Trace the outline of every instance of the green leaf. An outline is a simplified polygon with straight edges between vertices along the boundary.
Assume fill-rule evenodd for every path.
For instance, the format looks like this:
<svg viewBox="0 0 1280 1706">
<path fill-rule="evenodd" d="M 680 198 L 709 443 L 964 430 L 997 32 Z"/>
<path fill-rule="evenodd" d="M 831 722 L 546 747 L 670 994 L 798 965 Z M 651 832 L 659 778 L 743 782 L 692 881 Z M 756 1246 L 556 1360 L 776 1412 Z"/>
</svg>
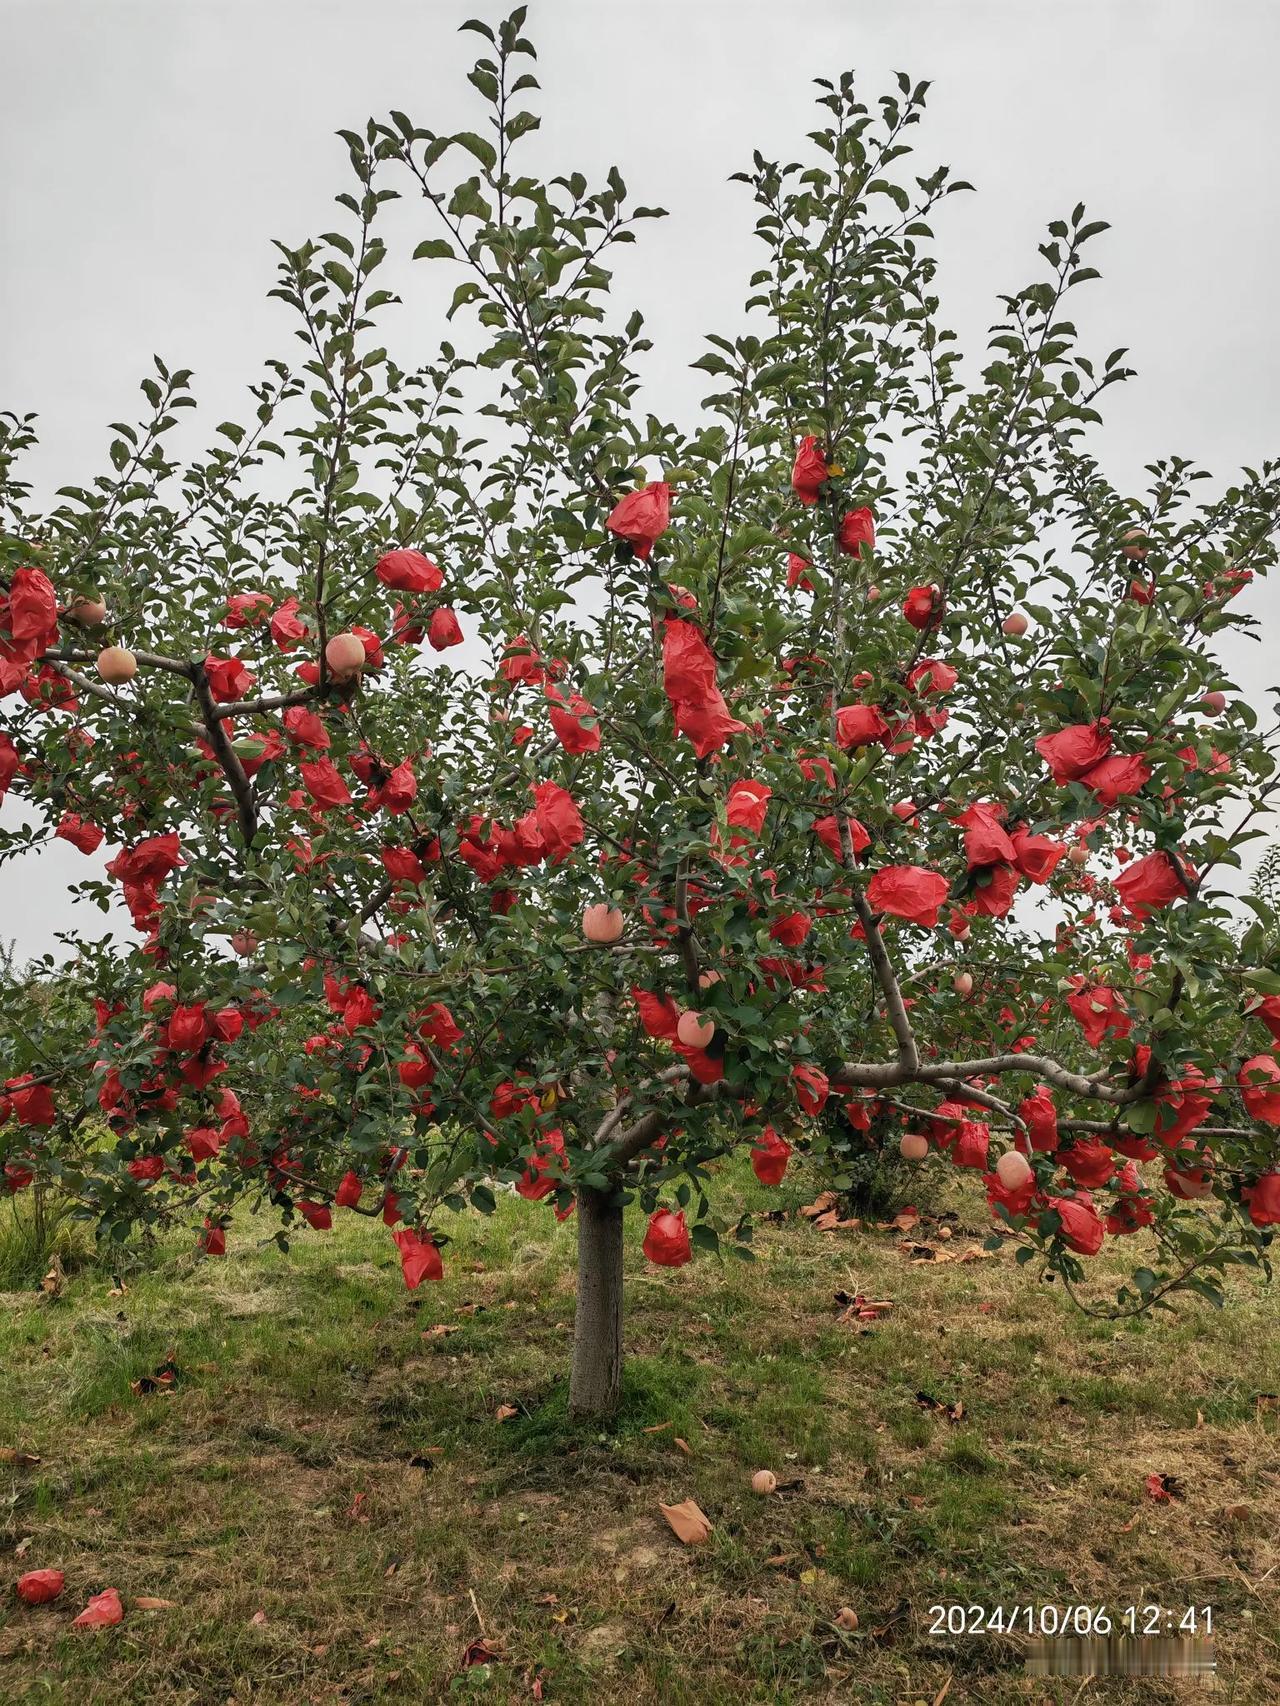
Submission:
<svg viewBox="0 0 1280 1706">
<path fill-rule="evenodd" d="M 483 293 L 480 285 L 474 280 L 463 280 L 457 287 L 454 293 L 450 307 L 447 312 L 446 318 L 451 319 L 459 308 L 481 297 Z"/>
<path fill-rule="evenodd" d="M 464 148 L 478 160 L 487 171 L 492 171 L 497 161 L 497 151 L 491 143 L 476 133 L 465 132 L 454 135 L 451 140 L 455 144 Z"/>
</svg>

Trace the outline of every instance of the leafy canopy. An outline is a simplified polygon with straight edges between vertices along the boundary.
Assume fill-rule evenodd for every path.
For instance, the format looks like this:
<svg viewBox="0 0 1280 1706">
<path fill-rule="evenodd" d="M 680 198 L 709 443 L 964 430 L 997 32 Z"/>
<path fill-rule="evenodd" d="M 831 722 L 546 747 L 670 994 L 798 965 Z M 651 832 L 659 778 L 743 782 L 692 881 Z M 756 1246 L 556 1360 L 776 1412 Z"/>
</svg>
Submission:
<svg viewBox="0 0 1280 1706">
<path fill-rule="evenodd" d="M 20 474 L 33 418 L 4 417 L 0 779 L 27 808 L 2 841 L 10 858 L 61 835 L 86 853 L 74 895 L 105 910 L 124 901 L 133 924 L 97 942 L 68 929 L 69 971 L 38 965 L 3 1027 L 1 1151 L 9 1188 L 54 1181 L 122 1238 L 133 1224 L 202 1219 L 210 1252 L 236 1199 L 268 1201 L 284 1241 L 337 1203 L 403 1222 L 400 1241 L 410 1281 L 436 1271 L 442 1206 L 487 1208 L 497 1185 L 571 1209 L 576 1190 L 639 1191 L 647 1208 L 692 1209 L 694 1243 L 745 1245 L 750 1228 L 728 1226 L 711 1204 L 709 1165 L 726 1147 L 752 1144 L 762 1178 L 777 1176 L 830 1097 L 853 1126 L 918 1133 L 959 1164 L 984 1168 L 1001 1228 L 1022 1239 L 1027 1258 L 1079 1277 L 1081 1257 L 1112 1235 L 1151 1228 L 1127 1308 L 1182 1283 L 1215 1295 L 1211 1274 L 1229 1260 L 1259 1261 L 1278 1213 L 1275 1130 L 1280 978 L 1261 958 L 1275 906 L 1241 940 L 1221 882 L 1277 785 L 1273 730 L 1223 676 L 1213 637 L 1249 626 L 1232 600 L 1272 559 L 1280 470 L 1271 462 L 1198 502 L 1202 470 L 1176 456 L 1151 464 L 1141 495 L 1117 492 L 1088 447 L 1125 355 L 1083 352 L 1069 314 L 1104 228 L 1081 208 L 1050 226 L 1035 281 L 1001 299 L 984 367 L 964 365 L 935 293 L 930 220 L 965 187 L 944 169 L 918 172 L 910 131 L 922 116 L 926 87 L 904 77 L 872 106 L 848 76 L 818 85 L 819 122 L 803 160 L 740 174 L 758 209 L 747 334 L 709 338 L 703 413 L 686 427 L 648 413 L 640 390 L 650 346 L 639 314 L 614 307 L 609 271 L 657 208 L 634 206 L 618 173 L 544 177 L 525 165 L 539 125 L 523 8 L 492 30 L 469 77 L 482 103 L 476 131 L 445 136 L 405 115 L 344 133 L 352 186 L 337 197 L 336 229 L 280 252 L 276 291 L 295 323 L 294 360 L 274 362 L 209 450 L 181 455 L 180 412 L 195 404 L 188 373 L 159 362 L 138 424 L 116 423 L 108 471 L 40 512 Z M 382 285 L 389 203 L 407 197 L 421 214 L 414 256 L 456 279 L 438 354 L 418 369 L 393 354 L 398 298 Z M 650 1254 L 689 1253 L 682 1214 L 654 1223 Z"/>
</svg>

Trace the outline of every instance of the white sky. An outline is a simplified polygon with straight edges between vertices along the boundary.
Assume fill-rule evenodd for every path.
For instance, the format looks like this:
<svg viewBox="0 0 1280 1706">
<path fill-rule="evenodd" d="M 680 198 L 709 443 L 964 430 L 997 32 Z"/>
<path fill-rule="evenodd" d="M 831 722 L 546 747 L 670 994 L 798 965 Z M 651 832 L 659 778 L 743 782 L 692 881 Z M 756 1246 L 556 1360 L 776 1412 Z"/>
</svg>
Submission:
<svg viewBox="0 0 1280 1706">
<path fill-rule="evenodd" d="M 595 179 L 616 162 L 636 200 L 669 208 L 672 218 L 646 224 L 618 279 L 621 296 L 643 308 L 656 346 L 651 370 L 658 410 L 673 414 L 702 395 L 705 376 L 687 372 L 706 330 L 733 330 L 757 249 L 749 191 L 725 181 L 759 147 L 768 157 L 796 159 L 814 119 L 810 78 L 855 68 L 863 97 L 872 101 L 899 68 L 934 82 L 927 118 L 913 133 L 924 169 L 945 161 L 980 193 L 952 199 L 937 219 L 944 314 L 977 358 L 999 292 L 1035 277 L 1044 226 L 1080 201 L 1114 226 L 1090 251 L 1105 277 L 1081 293 L 1074 313 L 1087 345 L 1100 355 L 1123 343 L 1140 377 L 1105 397 L 1109 425 L 1099 441 L 1116 482 L 1138 484 L 1144 462 L 1176 451 L 1225 474 L 1280 450 L 1275 302 L 1280 243 L 1272 184 L 1280 127 L 1273 86 L 1280 45 L 1280 6 L 1265 0 L 853 0 L 534 0 L 526 29 L 538 46 L 543 124 L 532 158 L 545 173 L 580 169 Z M 107 420 L 131 418 L 152 353 L 194 370 L 205 427 L 245 414 L 241 398 L 267 355 L 293 359 L 288 311 L 265 297 L 274 280 L 273 236 L 292 242 L 334 225 L 333 192 L 347 187 L 345 148 L 331 133 L 397 107 L 436 131 L 478 127 L 479 106 L 464 74 L 484 44 L 455 30 L 466 16 L 498 17 L 466 0 L 0 0 L 0 57 L 7 73 L 0 111 L 0 406 L 41 414 L 43 446 L 31 469 L 43 489 L 86 480 L 106 466 Z M 60 845 L 0 871 L 5 936 L 16 933 L 20 957 L 46 949 L 71 916 L 61 886 L 87 868 L 73 848 Z M 1226 662 L 1257 702 L 1279 677 L 1271 647 L 1227 641 Z M 1280 578 L 1249 590 L 1243 608 L 1278 626 Z M 405 320 L 388 337 L 426 355 L 444 328 Z"/>
</svg>

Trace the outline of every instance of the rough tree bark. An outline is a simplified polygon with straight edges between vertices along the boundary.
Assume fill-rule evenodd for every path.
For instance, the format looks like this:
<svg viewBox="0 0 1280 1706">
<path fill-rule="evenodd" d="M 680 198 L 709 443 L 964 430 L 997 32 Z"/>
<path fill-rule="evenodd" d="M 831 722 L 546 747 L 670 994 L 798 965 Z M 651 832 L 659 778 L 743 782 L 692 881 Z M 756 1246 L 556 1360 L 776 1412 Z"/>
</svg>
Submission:
<svg viewBox="0 0 1280 1706">
<path fill-rule="evenodd" d="M 622 1389 L 623 1209 L 616 1195 L 582 1187 L 577 1194 L 578 1253 L 577 1300 L 569 1400 L 570 1415 L 576 1419 L 608 1420 L 617 1413 Z"/>
</svg>

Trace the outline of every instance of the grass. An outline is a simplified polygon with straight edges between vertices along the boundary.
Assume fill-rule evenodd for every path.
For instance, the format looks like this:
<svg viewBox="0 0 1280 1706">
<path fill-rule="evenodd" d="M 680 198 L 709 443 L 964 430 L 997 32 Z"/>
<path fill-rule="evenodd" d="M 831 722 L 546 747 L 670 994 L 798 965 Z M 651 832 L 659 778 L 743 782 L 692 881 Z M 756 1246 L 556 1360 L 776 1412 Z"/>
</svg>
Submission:
<svg viewBox="0 0 1280 1706">
<path fill-rule="evenodd" d="M 93 1252 L 87 1228 L 71 1219 L 69 1209 L 37 1186 L 12 1197 L 0 1197 L 0 1292 L 19 1290 L 36 1286 L 52 1268 L 55 1275 L 84 1264 Z"/>
<path fill-rule="evenodd" d="M 508 1197 L 494 1217 L 458 1220 L 444 1284 L 406 1294 L 384 1229 L 347 1214 L 332 1235 L 300 1234 L 289 1257 L 259 1243 L 264 1228 L 247 1218 L 230 1239 L 227 1259 L 197 1265 L 175 1245 L 116 1286 L 98 1267 L 70 1274 L 59 1297 L 0 1294 L 0 1443 L 40 1457 L 29 1467 L 0 1464 L 0 1557 L 6 1577 L 47 1565 L 67 1571 L 64 1600 L 33 1610 L 0 1593 L 0 1700 L 8 1703 L 365 1703 L 445 1700 L 672 1703 L 859 1701 L 864 1703 L 1173 1702 L 1200 1697 L 1192 1683 L 1029 1678 L 1017 1638 L 930 1635 L 930 1605 L 1213 1605 L 1221 1697 L 1248 1706 L 1280 1698 L 1280 1417 L 1256 1400 L 1280 1367 L 1274 1297 L 1243 1282 L 1222 1315 L 1195 1305 L 1127 1327 L 1088 1321 L 1001 1256 L 913 1266 L 891 1231 L 820 1234 L 798 1218 L 758 1227 L 756 1263 L 700 1261 L 678 1272 L 646 1269 L 630 1227 L 627 1400 L 610 1433 L 568 1424 L 564 1380 L 572 1317 L 573 1226 Z M 69 1617 L 106 1585 L 118 1587 L 130 1612 L 116 1630 L 73 1634 Z M 693 1497 L 715 1525 L 705 1547 L 681 1548 L 656 1507 Z M 838 1288 L 896 1304 L 874 1324 L 838 1321 Z M 805 1179 L 768 1197 L 735 1170 L 723 1189 L 755 1207 L 805 1200 Z M 173 1392 L 136 1396 L 130 1387 L 172 1354 L 181 1372 Z M 1178 1475 L 1186 1497 L 1155 1504 L 1142 1491 L 1149 1472 Z M 984 1222 L 979 1202 L 960 1197 L 952 1253 Z M 749 1476 L 763 1466 L 777 1473 L 779 1493 L 753 1496 Z M 463 1667 L 463 1651 L 482 1638 L 496 1657 Z M 965 1406 L 958 1423 L 916 1397 Z M 857 1610 L 855 1633 L 834 1625 L 840 1606 Z M 139 1595 L 174 1601 L 169 1610 L 137 1610 Z"/>
</svg>

